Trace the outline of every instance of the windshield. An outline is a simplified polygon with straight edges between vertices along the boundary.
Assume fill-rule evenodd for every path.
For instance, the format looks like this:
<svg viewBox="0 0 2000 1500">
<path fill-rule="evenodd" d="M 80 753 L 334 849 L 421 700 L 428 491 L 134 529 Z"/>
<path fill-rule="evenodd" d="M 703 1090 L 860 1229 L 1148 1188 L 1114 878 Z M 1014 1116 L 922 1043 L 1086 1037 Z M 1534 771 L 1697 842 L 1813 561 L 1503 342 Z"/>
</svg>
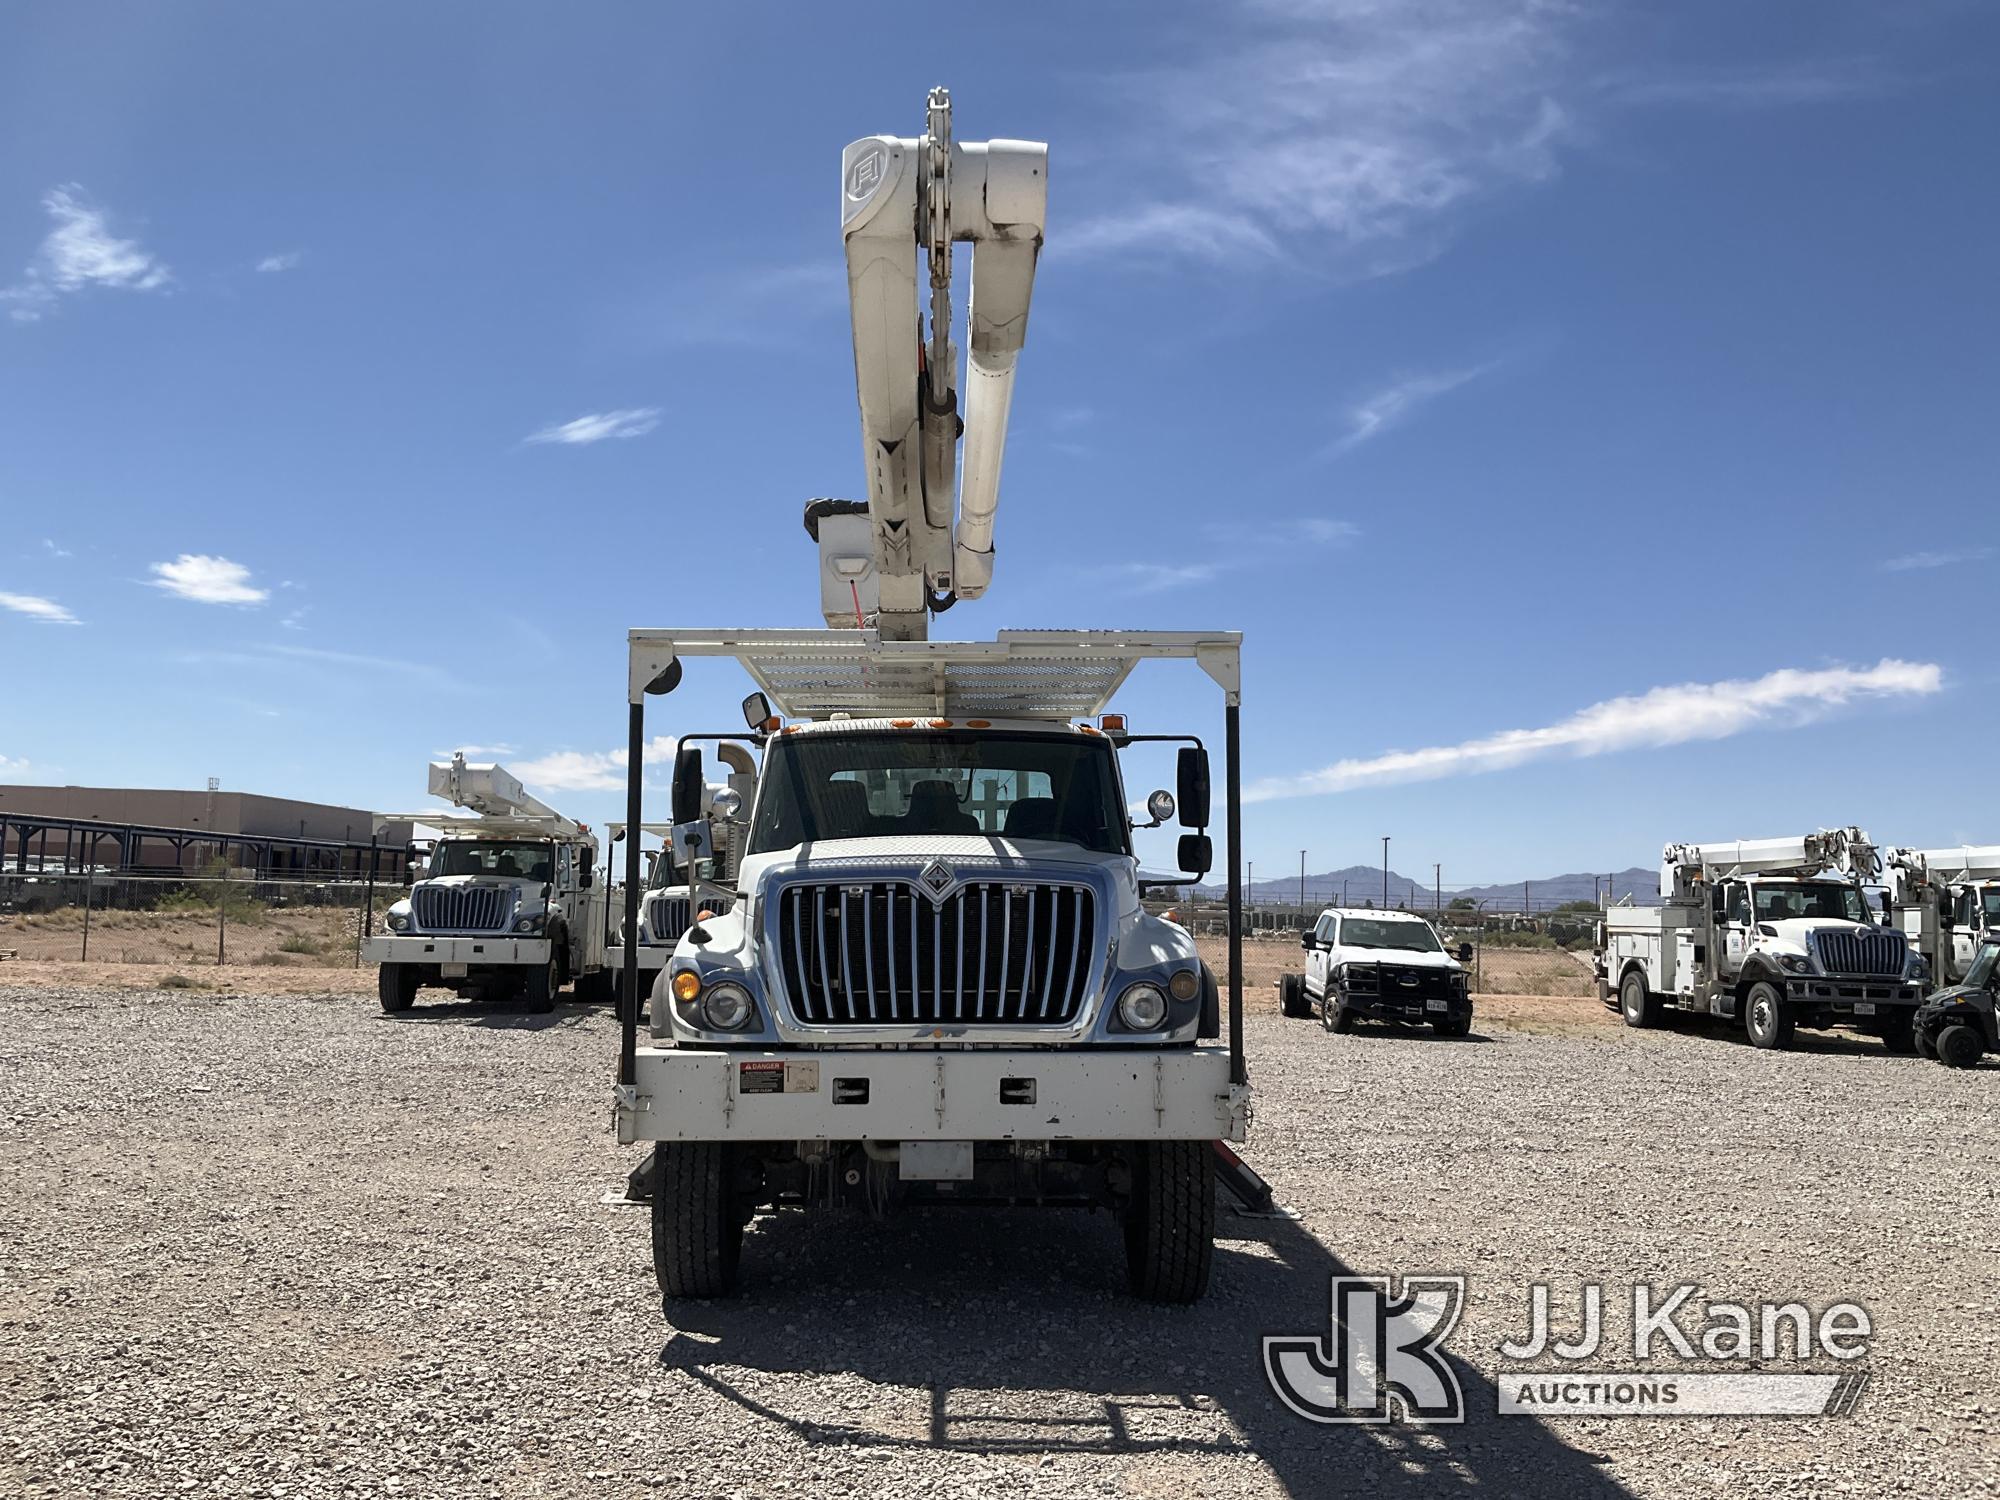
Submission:
<svg viewBox="0 0 2000 1500">
<path fill-rule="evenodd" d="M 817 840 L 948 834 L 1058 841 L 1105 853 L 1129 853 L 1128 834 L 1109 742 L 1081 734 L 817 733 L 774 742 L 767 756 L 748 852 L 774 852 Z"/>
<path fill-rule="evenodd" d="M 428 870 L 428 876 L 480 876 L 524 879 L 545 884 L 552 880 L 553 863 L 551 845 L 525 842 L 453 841 L 440 842 L 433 851 Z"/>
<path fill-rule="evenodd" d="M 1796 919 L 1832 919 L 1865 923 L 1871 920 L 1862 891 L 1854 886 L 1837 882 L 1759 883 L 1755 888 L 1756 921 L 1767 923 Z"/>
<path fill-rule="evenodd" d="M 1440 943 L 1428 923 L 1411 920 L 1392 920 L 1351 917 L 1341 920 L 1339 942 L 1345 946 L 1415 952 L 1440 952 Z"/>
<path fill-rule="evenodd" d="M 1987 942 L 1981 946 L 1967 972 L 1964 982 L 1968 987 L 1987 988 L 1992 982 L 1997 964 L 2000 964 L 2000 942 Z"/>
</svg>

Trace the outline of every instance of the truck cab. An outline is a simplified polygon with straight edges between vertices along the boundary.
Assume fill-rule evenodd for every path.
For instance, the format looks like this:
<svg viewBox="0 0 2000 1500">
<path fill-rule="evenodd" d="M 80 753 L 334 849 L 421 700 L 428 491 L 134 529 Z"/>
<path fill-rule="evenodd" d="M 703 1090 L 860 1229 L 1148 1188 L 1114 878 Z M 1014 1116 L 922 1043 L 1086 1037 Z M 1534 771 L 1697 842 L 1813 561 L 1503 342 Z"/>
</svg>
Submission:
<svg viewBox="0 0 2000 1500">
<path fill-rule="evenodd" d="M 1470 957 L 1469 948 L 1456 957 L 1448 952 L 1432 924 L 1419 915 L 1389 910 L 1327 908 L 1301 937 L 1307 958 L 1301 988 L 1307 1013 L 1317 1013 L 1326 1029 L 1346 1034 L 1360 1018 L 1430 1025 L 1444 1036 L 1463 1036 L 1469 1033 L 1472 1015 L 1469 978 L 1462 960 Z"/>
</svg>

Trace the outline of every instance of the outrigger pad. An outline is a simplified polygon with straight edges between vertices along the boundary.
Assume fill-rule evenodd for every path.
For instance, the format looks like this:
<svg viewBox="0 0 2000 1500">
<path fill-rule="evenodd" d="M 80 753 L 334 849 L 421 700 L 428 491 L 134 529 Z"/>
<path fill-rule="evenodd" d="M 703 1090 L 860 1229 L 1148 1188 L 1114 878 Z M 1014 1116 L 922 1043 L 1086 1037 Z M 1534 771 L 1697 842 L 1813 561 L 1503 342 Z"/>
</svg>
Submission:
<svg viewBox="0 0 2000 1500">
<path fill-rule="evenodd" d="M 1239 1202 L 1238 1215 L 1249 1218 L 1297 1220 L 1299 1214 L 1276 1203 L 1270 1185 L 1241 1159 L 1225 1141 L 1211 1141 L 1215 1157 L 1214 1169 L 1217 1179 Z"/>
<path fill-rule="evenodd" d="M 646 1155 L 627 1177 L 622 1195 L 615 1191 L 607 1191 L 601 1201 L 607 1204 L 643 1205 L 652 1202 L 655 1177 L 655 1149 Z"/>
</svg>

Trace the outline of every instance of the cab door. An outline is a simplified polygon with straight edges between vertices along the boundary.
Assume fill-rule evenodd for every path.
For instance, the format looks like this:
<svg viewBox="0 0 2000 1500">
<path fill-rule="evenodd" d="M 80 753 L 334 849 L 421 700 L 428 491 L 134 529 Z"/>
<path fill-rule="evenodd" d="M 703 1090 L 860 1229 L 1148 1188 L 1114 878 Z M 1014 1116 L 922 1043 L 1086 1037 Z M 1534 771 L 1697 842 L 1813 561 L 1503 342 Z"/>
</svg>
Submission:
<svg viewBox="0 0 2000 1500">
<path fill-rule="evenodd" d="M 1721 951 L 1718 957 L 1719 976 L 1732 979 L 1741 972 L 1748 951 L 1753 923 L 1753 911 L 1750 887 L 1742 881 L 1725 882 L 1722 893 L 1724 914 L 1721 933 Z"/>
<path fill-rule="evenodd" d="M 1949 973 L 1935 976 L 1937 985 L 1961 982 L 1984 935 L 1978 927 L 1983 916 L 1979 890 L 1974 887 L 1963 887 L 1953 894 L 1953 925 L 1949 933 Z"/>
<path fill-rule="evenodd" d="M 1331 913 L 1323 913 L 1313 931 L 1313 946 L 1306 960 L 1306 988 L 1308 995 L 1317 998 L 1323 997 L 1331 962 L 1331 949 L 1337 933 L 1337 919 Z"/>
</svg>

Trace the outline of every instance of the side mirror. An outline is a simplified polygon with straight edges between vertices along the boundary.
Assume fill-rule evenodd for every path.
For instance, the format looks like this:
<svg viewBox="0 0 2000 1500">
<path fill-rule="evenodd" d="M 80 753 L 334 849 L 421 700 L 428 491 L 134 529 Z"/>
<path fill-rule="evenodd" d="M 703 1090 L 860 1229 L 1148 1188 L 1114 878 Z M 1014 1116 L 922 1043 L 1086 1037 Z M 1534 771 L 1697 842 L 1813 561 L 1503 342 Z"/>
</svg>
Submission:
<svg viewBox="0 0 2000 1500">
<path fill-rule="evenodd" d="M 767 695 L 761 691 L 756 691 L 742 699 L 741 708 L 747 727 L 755 731 L 762 731 L 774 716 Z"/>
<path fill-rule="evenodd" d="M 704 783 L 703 759 L 701 750 L 695 746 L 682 746 L 677 750 L 672 788 L 672 820 L 676 825 L 694 822 L 702 817 L 701 805 Z"/>
<path fill-rule="evenodd" d="M 1154 826 L 1163 824 L 1173 817 L 1176 805 L 1173 795 L 1162 789 L 1149 794 L 1146 805 L 1148 814 Z"/>
<path fill-rule="evenodd" d="M 1313 929 L 1305 929 L 1300 931 L 1299 936 L 1302 949 L 1309 950 L 1315 948 L 1315 937 Z"/>
<path fill-rule="evenodd" d="M 1180 837 L 1178 841 L 1178 863 L 1182 872 L 1199 876 L 1209 873 L 1213 863 L 1212 842 L 1206 835 L 1188 834 Z"/>
<path fill-rule="evenodd" d="M 1205 828 L 1210 822 L 1210 788 L 1208 758 L 1205 749 L 1197 746 L 1183 746 L 1177 754 L 1177 800 L 1181 825 L 1192 828 Z"/>
<path fill-rule="evenodd" d="M 1456 959 L 1462 963 L 1471 962 L 1474 957 L 1474 951 L 1472 945 L 1468 942 L 1461 942 L 1456 951 Z"/>
<path fill-rule="evenodd" d="M 1938 922 L 1940 927 L 1944 929 L 1951 929 L 1955 925 L 1953 908 L 1949 901 L 1939 902 L 1938 913 Z"/>
<path fill-rule="evenodd" d="M 582 889 L 590 889 L 594 884 L 594 875 L 592 865 L 592 854 L 588 848 L 579 850 L 578 857 L 579 862 L 578 887 Z"/>
</svg>

